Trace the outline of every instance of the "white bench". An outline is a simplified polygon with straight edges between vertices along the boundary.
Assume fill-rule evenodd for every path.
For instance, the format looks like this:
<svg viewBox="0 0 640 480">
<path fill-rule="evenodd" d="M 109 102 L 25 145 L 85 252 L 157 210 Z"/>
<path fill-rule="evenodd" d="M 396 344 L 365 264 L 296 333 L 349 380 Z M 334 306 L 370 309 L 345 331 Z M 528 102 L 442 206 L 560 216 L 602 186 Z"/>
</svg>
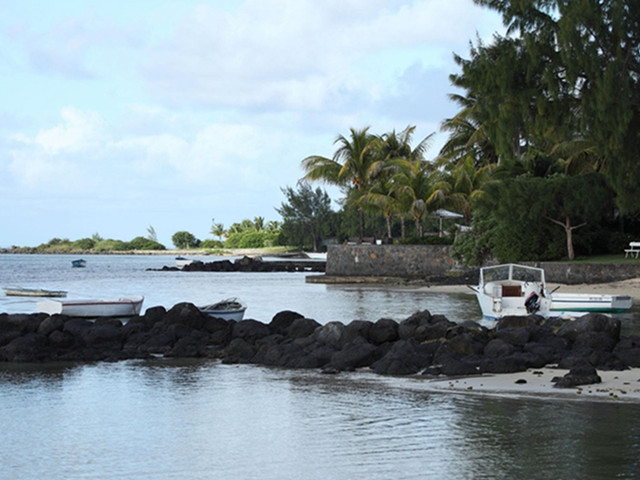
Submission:
<svg viewBox="0 0 640 480">
<path fill-rule="evenodd" d="M 629 246 L 631 248 L 625 249 L 625 258 L 631 255 L 635 257 L 637 259 L 640 253 L 640 242 L 631 242 L 630 241 Z"/>
</svg>

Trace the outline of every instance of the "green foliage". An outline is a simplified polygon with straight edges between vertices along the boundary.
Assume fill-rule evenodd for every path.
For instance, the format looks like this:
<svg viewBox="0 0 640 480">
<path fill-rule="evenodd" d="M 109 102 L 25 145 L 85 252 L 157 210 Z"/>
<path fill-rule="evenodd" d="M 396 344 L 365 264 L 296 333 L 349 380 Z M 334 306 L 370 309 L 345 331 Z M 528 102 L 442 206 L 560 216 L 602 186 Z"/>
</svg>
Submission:
<svg viewBox="0 0 640 480">
<path fill-rule="evenodd" d="M 141 237 L 143 236 L 138 236 L 129 242 L 130 247 L 135 250 L 166 250 L 165 246 L 149 238 Z"/>
<path fill-rule="evenodd" d="M 476 234 L 472 232 L 466 232 L 458 235 L 452 245 L 451 254 L 453 258 L 466 265 L 481 265 L 485 264 L 487 259 L 491 256 L 491 251 L 485 236 Z"/>
<path fill-rule="evenodd" d="M 613 220 L 613 194 L 607 187 L 601 175 L 593 174 L 574 177 L 560 176 L 545 178 L 524 176 L 491 182 L 475 208 L 473 234 L 460 235 L 453 248 L 455 257 L 467 263 L 473 263 L 482 260 L 490 251 L 499 262 L 557 260 L 567 256 L 567 233 L 552 220 L 564 222 L 569 217 L 573 226 L 587 224 L 574 231 L 577 249 L 585 253 L 600 253 L 608 247 L 608 235 L 601 225 L 609 225 Z"/>
<path fill-rule="evenodd" d="M 223 248 L 224 245 L 222 241 L 219 240 L 209 239 L 208 239 L 201 241 L 199 247 L 203 249 L 218 249 Z"/>
<path fill-rule="evenodd" d="M 183 249 L 194 248 L 198 246 L 199 242 L 193 234 L 189 232 L 185 231 L 178 231 L 172 235 L 172 241 L 175 247 L 179 249 Z"/>
<path fill-rule="evenodd" d="M 96 252 L 125 251 L 132 249 L 129 244 L 120 240 L 105 239 L 96 243 L 93 249 Z"/>
<path fill-rule="evenodd" d="M 319 247 L 321 239 L 329 234 L 331 230 L 330 220 L 332 215 L 331 206 L 331 201 L 327 193 L 319 188 L 314 191 L 307 183 L 301 183 L 296 190 L 289 187 L 281 189 L 287 199 L 276 210 L 283 218 L 282 230 L 283 244 L 298 245 L 303 248 L 309 246 L 316 252 Z"/>
<path fill-rule="evenodd" d="M 640 164 L 637 160 L 640 143 L 640 16 L 638 0 L 566 1 L 475 0 L 480 4 L 501 12 L 510 32 L 518 33 L 507 38 L 496 37 L 492 46 L 472 49 L 472 58 L 469 62 L 461 61 L 463 74 L 455 78 L 461 87 L 469 90 L 480 104 L 477 113 L 499 153 L 506 158 L 510 137 L 515 147 L 530 146 L 552 154 L 554 147 L 572 142 L 588 145 L 589 157 L 597 162 L 596 168 L 603 172 L 616 192 L 616 203 L 624 214 L 640 212 Z"/>
<path fill-rule="evenodd" d="M 237 249 L 246 248 L 263 248 L 278 245 L 278 240 L 279 234 L 274 232 L 261 231 L 261 232 L 253 231 L 255 232 L 235 233 L 230 233 L 225 243 L 225 248 Z"/>
<path fill-rule="evenodd" d="M 89 238 L 85 238 L 74 241 L 72 244 L 72 249 L 83 250 L 90 250 L 94 247 L 96 242 L 93 239 Z"/>
</svg>

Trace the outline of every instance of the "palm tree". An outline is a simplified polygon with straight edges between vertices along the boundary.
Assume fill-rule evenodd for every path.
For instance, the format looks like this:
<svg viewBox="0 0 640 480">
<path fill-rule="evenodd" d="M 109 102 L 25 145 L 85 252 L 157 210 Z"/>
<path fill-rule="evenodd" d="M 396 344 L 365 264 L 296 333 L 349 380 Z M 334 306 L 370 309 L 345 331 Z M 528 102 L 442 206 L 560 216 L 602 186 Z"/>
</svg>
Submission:
<svg viewBox="0 0 640 480">
<path fill-rule="evenodd" d="M 393 176 L 394 190 L 398 196 L 399 200 L 415 223 L 417 236 L 421 237 L 423 234 L 422 222 L 428 212 L 429 203 L 428 199 L 432 196 L 435 178 L 433 168 L 427 161 L 410 161 L 403 159 L 398 159 L 391 162 L 398 168 Z"/>
<path fill-rule="evenodd" d="M 302 162 L 302 167 L 306 174 L 302 180 L 321 180 L 345 188 L 347 196 L 347 201 L 358 208 L 360 216 L 360 237 L 364 238 L 364 216 L 362 208 L 358 205 L 359 199 L 366 191 L 372 176 L 371 168 L 375 161 L 375 141 L 376 137 L 368 133 L 369 127 L 365 127 L 361 130 L 350 129 L 350 138 L 339 135 L 334 143 L 338 147 L 332 158 L 314 155 L 305 158 Z"/>
<path fill-rule="evenodd" d="M 455 162 L 470 155 L 474 161 L 474 165 L 478 168 L 491 164 L 498 163 L 498 157 L 494 146 L 487 136 L 485 124 L 477 118 L 478 105 L 476 99 L 472 96 L 464 96 L 453 94 L 449 98 L 463 107 L 457 115 L 444 121 L 441 126 L 442 130 L 450 132 L 450 136 L 441 149 L 440 156 L 447 158 Z"/>
<path fill-rule="evenodd" d="M 264 217 L 258 216 L 254 218 L 253 222 L 255 230 L 259 232 L 264 230 L 265 225 L 265 221 Z"/>
<path fill-rule="evenodd" d="M 217 236 L 219 241 L 222 241 L 222 237 L 226 236 L 226 232 L 222 223 L 214 223 L 212 227 L 211 232 L 213 235 Z"/>
<path fill-rule="evenodd" d="M 393 185 L 392 177 L 399 167 L 393 161 L 398 160 L 406 160 L 412 162 L 420 162 L 424 160 L 424 154 L 432 142 L 434 133 L 427 136 L 414 148 L 411 143 L 416 126 L 407 126 L 402 132 L 398 133 L 394 130 L 378 137 L 374 144 L 376 160 L 371 167 L 371 182 L 368 192 L 361 198 L 360 203 L 380 210 L 385 218 L 388 238 L 391 238 L 391 222 L 393 215 L 399 215 L 401 222 L 403 239 L 405 235 L 404 220 L 406 211 L 402 210 L 402 204 Z"/>
<path fill-rule="evenodd" d="M 381 211 L 385 219 L 387 230 L 387 237 L 391 239 L 392 235 L 391 229 L 393 215 L 402 215 L 402 205 L 393 187 L 393 184 L 387 175 L 382 175 L 377 181 L 370 186 L 368 190 L 359 200 L 359 205 L 371 207 Z"/>
<path fill-rule="evenodd" d="M 490 179 L 495 166 L 491 164 L 476 169 L 474 159 L 469 155 L 454 163 L 442 158 L 436 163 L 444 168 L 441 179 L 435 184 L 433 192 L 429 199 L 430 203 L 455 210 L 463 215 L 468 226 L 471 222 L 472 208 L 473 201 L 483 193 L 482 187 Z"/>
</svg>

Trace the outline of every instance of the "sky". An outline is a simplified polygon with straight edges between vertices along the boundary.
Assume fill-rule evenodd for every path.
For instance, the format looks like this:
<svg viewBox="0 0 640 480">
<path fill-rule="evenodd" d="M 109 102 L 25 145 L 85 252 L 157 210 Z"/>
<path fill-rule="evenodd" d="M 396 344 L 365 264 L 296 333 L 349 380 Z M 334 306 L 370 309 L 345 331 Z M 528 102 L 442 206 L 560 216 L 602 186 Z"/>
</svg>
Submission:
<svg viewBox="0 0 640 480">
<path fill-rule="evenodd" d="M 433 132 L 435 137 L 426 157 L 433 159 L 446 139 L 439 126 L 460 109 L 447 96 L 455 91 L 448 76 L 459 71 L 452 54 L 468 58 L 470 43 L 479 38 L 489 41 L 494 33 L 504 30 L 499 16 L 466 0 L 121 0 L 106 1 L 88 0 L 0 0 L 0 89 L 3 93 L 0 105 L 0 247 L 41 245 L 54 238 L 75 240 L 95 235 L 127 241 L 148 234 L 151 226 L 162 244 L 172 249 L 172 234 L 186 230 L 201 240 L 215 237 L 210 233 L 213 222 L 229 226 L 244 219 L 282 220 L 276 210 L 285 200 L 281 188 L 294 187 L 304 175 L 300 162 L 309 155 L 333 156 L 336 137 L 367 126 L 375 135 L 415 126 L 414 145 Z M 326 189 L 336 201 L 340 195 L 336 189 Z"/>
</svg>

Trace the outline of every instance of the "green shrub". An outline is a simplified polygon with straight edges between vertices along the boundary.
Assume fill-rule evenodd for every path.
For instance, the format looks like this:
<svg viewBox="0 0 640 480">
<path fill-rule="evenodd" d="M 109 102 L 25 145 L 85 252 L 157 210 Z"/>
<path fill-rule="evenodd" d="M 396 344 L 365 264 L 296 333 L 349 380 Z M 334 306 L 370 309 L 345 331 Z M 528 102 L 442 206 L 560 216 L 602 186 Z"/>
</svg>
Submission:
<svg viewBox="0 0 640 480">
<path fill-rule="evenodd" d="M 94 250 L 98 252 L 121 251 L 131 250 L 130 244 L 127 243 L 120 240 L 106 239 L 100 241 L 95 244 Z"/>
<path fill-rule="evenodd" d="M 166 250 L 165 246 L 159 243 L 144 237 L 139 236 L 128 242 L 132 249 L 137 250 Z"/>
<path fill-rule="evenodd" d="M 72 247 L 73 249 L 82 250 L 90 250 L 95 246 L 95 242 L 93 239 L 89 238 L 82 238 L 84 239 L 80 239 L 73 242 Z"/>
<path fill-rule="evenodd" d="M 224 245 L 222 241 L 211 239 L 206 239 L 208 240 L 201 241 L 199 245 L 200 248 L 207 249 L 219 249 L 224 247 Z"/>
<path fill-rule="evenodd" d="M 264 231 L 258 232 L 235 233 L 230 234 L 225 243 L 225 248 L 262 248 L 277 245 L 278 233 L 272 233 Z"/>
</svg>

